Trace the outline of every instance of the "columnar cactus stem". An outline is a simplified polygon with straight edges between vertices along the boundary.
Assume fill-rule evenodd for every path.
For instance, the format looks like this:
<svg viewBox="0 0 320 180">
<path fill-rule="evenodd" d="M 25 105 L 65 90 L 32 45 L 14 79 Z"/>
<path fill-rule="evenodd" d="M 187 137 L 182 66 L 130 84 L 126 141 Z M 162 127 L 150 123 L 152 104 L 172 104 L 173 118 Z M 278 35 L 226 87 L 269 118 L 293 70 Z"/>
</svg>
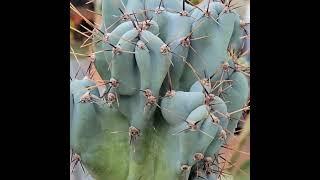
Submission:
<svg viewBox="0 0 320 180">
<path fill-rule="evenodd" d="M 95 82 L 89 78 L 78 80 L 72 80 L 71 85 L 70 99 L 71 147 L 76 154 L 78 161 L 82 163 L 93 177 L 99 180 L 106 179 L 129 180 L 174 180 L 217 179 L 222 171 L 217 164 L 219 151 L 233 134 L 243 111 L 248 109 L 247 102 L 249 98 L 248 68 L 241 64 L 239 59 L 247 53 L 243 45 L 243 27 L 246 23 L 240 21 L 240 17 L 234 10 L 237 6 L 228 1 L 221 2 L 209 0 L 205 0 L 198 5 L 187 4 L 186 0 L 102 0 L 102 11 L 103 21 L 100 29 L 94 31 L 92 37 L 95 41 L 95 52 L 86 56 L 103 81 Z M 98 86 L 105 86 L 105 91 L 101 96 L 98 90 Z"/>
</svg>

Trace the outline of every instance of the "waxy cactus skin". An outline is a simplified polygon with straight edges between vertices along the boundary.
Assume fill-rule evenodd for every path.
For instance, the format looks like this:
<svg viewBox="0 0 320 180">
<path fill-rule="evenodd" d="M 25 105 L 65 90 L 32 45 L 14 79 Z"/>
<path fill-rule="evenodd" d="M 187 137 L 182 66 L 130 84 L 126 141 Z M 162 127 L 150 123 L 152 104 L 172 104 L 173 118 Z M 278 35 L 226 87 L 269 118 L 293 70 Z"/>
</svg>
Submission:
<svg viewBox="0 0 320 180">
<path fill-rule="evenodd" d="M 103 0 L 102 5 L 103 24 L 94 38 L 100 40 L 95 46 L 95 54 L 92 64 L 105 82 L 101 83 L 88 78 L 70 81 L 70 106 L 71 142 L 70 147 L 74 153 L 81 157 L 81 162 L 95 179 L 100 180 L 110 179 L 117 180 L 176 180 L 217 179 L 220 174 L 215 165 L 215 157 L 221 148 L 233 134 L 244 110 L 249 109 L 246 105 L 249 97 L 249 75 L 239 64 L 239 59 L 245 54 L 242 45 L 243 28 L 238 14 L 233 10 L 228 1 L 222 2 L 205 0 L 196 7 L 181 0 L 117 0 Z M 103 94 L 99 93 L 97 86 L 103 86 L 105 90 Z"/>
</svg>

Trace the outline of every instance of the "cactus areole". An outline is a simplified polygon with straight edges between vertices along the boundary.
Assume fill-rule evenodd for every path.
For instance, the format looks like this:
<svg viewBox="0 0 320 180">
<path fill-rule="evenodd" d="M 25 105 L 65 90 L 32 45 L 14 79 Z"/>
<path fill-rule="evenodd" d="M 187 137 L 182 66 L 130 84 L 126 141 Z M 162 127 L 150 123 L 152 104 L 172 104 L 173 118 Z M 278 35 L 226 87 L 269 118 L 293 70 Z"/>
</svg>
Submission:
<svg viewBox="0 0 320 180">
<path fill-rule="evenodd" d="M 70 123 L 70 147 L 81 163 L 96 180 L 171 180 L 218 179 L 221 173 L 217 165 L 217 156 L 221 146 L 225 145 L 234 132 L 243 110 L 250 108 L 246 104 L 249 97 L 249 77 L 248 68 L 244 68 L 239 62 L 245 51 L 243 44 L 244 33 L 239 15 L 234 11 L 233 7 L 237 7 L 228 1 L 219 2 L 206 0 L 196 6 L 188 4 L 183 0 L 102 0 L 102 7 L 103 23 L 93 37 L 96 42 L 94 55 L 88 56 L 95 69 L 104 81 L 103 83 L 86 78 L 81 80 L 72 80 L 70 86 L 70 106 L 71 110 Z M 98 91 L 97 86 L 103 86 L 106 91 L 102 94 Z"/>
</svg>

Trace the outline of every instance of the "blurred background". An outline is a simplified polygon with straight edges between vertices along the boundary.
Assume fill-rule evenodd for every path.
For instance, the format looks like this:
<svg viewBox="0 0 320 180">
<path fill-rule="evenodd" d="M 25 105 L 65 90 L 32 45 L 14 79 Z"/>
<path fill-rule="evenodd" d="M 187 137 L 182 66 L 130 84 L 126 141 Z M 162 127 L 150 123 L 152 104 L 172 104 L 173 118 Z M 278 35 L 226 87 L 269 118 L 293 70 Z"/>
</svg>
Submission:
<svg viewBox="0 0 320 180">
<path fill-rule="evenodd" d="M 228 174 L 232 174 L 234 180 L 246 180 L 250 179 L 250 118 L 249 111 L 243 113 L 243 118 L 239 123 L 239 128 L 237 128 L 235 136 L 231 138 L 228 144 L 228 148 L 222 148 L 221 152 L 226 161 L 220 165 L 224 169 Z M 93 29 L 84 19 L 72 10 L 70 8 L 70 49 L 79 54 L 88 54 L 93 51 L 93 47 L 89 45 L 89 46 L 82 47 L 84 43 L 90 44 L 91 40 L 87 40 Z M 70 1 L 84 17 L 92 23 L 100 27 L 102 18 L 101 15 L 101 0 L 70 0 Z M 80 69 L 86 70 L 89 65 L 88 57 L 77 56 L 77 60 L 74 55 L 70 54 L 70 75 L 71 79 L 82 79 L 86 73 L 79 73 Z M 233 3 L 237 3 L 242 6 L 236 10 L 245 22 L 250 22 L 250 0 L 233 0 Z M 79 163 L 75 167 L 74 172 L 70 174 L 70 180 L 94 180 L 89 174 L 83 172 L 82 168 Z M 191 0 L 192 3 L 196 4 L 201 2 L 201 0 Z M 227 175 L 221 179 L 230 179 Z M 74 167 L 71 163 L 70 170 Z M 250 25 L 248 29 L 250 33 Z M 250 38 L 248 44 L 250 45 Z"/>
</svg>

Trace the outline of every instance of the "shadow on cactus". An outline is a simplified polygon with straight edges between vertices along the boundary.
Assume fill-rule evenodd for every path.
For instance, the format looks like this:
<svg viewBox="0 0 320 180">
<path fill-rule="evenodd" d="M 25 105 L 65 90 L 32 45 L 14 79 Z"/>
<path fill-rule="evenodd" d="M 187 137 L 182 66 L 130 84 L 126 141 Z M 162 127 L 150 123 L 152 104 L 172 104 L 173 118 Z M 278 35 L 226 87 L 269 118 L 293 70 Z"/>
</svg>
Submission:
<svg viewBox="0 0 320 180">
<path fill-rule="evenodd" d="M 91 23 L 94 28 L 90 37 L 95 45 L 95 51 L 90 54 L 82 54 L 71 51 L 72 55 L 88 57 L 90 64 L 89 68 L 82 71 L 87 73 L 87 77 L 81 80 L 73 79 L 70 86 L 71 126 L 71 143 L 70 147 L 80 163 L 84 166 L 95 179 L 138 180 L 185 180 L 206 179 L 211 180 L 218 179 L 223 173 L 218 164 L 217 158 L 219 151 L 233 134 L 243 111 L 250 108 L 246 104 L 249 98 L 248 67 L 244 67 L 238 60 L 248 52 L 243 45 L 243 23 L 238 15 L 234 10 L 238 6 L 230 1 L 216 2 L 205 0 L 196 6 L 180 0 L 103 0 L 102 5 L 103 24 L 99 27 Z M 102 80 L 93 80 L 90 76 L 91 68 L 97 71 Z M 105 91 L 101 94 L 97 87 L 102 87 Z M 71 9 L 76 12 L 76 8 L 70 3 Z"/>
</svg>

